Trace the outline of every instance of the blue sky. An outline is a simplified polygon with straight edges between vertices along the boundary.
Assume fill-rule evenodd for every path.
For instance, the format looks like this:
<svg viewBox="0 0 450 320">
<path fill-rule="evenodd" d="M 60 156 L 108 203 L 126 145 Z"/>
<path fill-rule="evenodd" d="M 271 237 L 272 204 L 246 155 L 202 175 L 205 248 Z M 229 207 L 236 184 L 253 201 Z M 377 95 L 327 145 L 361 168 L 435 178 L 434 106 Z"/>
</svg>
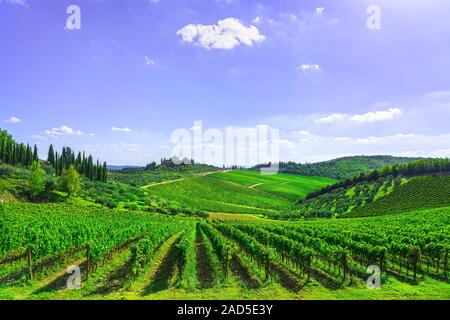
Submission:
<svg viewBox="0 0 450 320">
<path fill-rule="evenodd" d="M 357 0 L 290 1 L 216 0 L 0 0 L 0 127 L 9 131 L 20 141 L 39 144 L 42 158 L 50 142 L 59 148 L 65 145 L 86 150 L 112 164 L 143 164 L 169 154 L 171 132 L 178 128 L 190 128 L 196 120 L 202 120 L 205 128 L 251 127 L 264 123 L 281 130 L 280 147 L 282 160 L 317 161 L 351 154 L 387 154 L 417 156 L 450 156 L 450 4 L 445 0 Z M 77 4 L 81 10 L 81 30 L 66 30 L 67 6 Z M 381 30 L 367 29 L 367 7 L 377 4 L 381 10 Z"/>
</svg>

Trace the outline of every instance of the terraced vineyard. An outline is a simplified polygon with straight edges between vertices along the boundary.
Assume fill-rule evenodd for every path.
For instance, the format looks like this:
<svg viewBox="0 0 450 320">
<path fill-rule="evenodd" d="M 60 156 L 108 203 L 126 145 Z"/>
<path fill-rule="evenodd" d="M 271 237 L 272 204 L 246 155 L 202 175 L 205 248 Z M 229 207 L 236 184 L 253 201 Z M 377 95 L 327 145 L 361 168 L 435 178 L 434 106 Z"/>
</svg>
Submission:
<svg viewBox="0 0 450 320">
<path fill-rule="evenodd" d="M 37 298 L 62 299 L 170 299 L 212 298 L 216 299 L 271 298 L 288 299 L 311 298 L 352 298 L 377 299 L 381 298 L 414 299 L 427 298 L 446 299 L 450 294 L 449 272 L 450 228 L 450 209 L 437 209 L 371 218 L 275 223 L 268 221 L 210 221 L 198 218 L 175 218 L 140 212 L 135 213 L 81 206 L 15 204 L 0 206 L 0 299 Z M 370 290 L 366 288 L 366 268 L 371 265 L 380 265 L 383 290 Z M 81 290 L 69 290 L 66 283 L 69 276 L 66 272 L 67 266 L 80 266 L 81 277 Z"/>
<path fill-rule="evenodd" d="M 286 174 L 279 174 L 268 176 L 262 176 L 259 171 L 242 170 L 238 171 L 220 172 L 204 176 L 177 180 L 170 183 L 151 185 L 145 189 L 150 195 L 154 195 L 174 201 L 177 201 L 198 209 L 212 212 L 264 214 L 289 209 L 295 201 L 312 191 L 333 183 L 332 179 L 316 177 L 308 177 Z"/>
</svg>

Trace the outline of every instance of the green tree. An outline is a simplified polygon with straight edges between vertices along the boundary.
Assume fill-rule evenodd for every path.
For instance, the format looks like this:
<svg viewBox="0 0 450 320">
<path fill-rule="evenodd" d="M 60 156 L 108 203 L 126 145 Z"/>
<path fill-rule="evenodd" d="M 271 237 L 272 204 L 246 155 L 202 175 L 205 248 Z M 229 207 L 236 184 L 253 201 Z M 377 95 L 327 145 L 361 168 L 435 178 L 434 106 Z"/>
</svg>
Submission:
<svg viewBox="0 0 450 320">
<path fill-rule="evenodd" d="M 45 190 L 45 172 L 42 167 L 39 161 L 34 161 L 32 165 L 30 174 L 29 179 L 29 184 L 31 197 L 34 198 L 40 194 Z"/>
<path fill-rule="evenodd" d="M 50 164 L 53 165 L 55 164 L 55 153 L 53 145 L 51 144 L 49 148 L 48 154 L 48 158 L 47 159 Z"/>
<path fill-rule="evenodd" d="M 61 177 L 60 184 L 62 190 L 68 193 L 68 197 L 70 197 L 75 194 L 80 190 L 80 186 L 81 180 L 80 176 L 73 165 L 72 165 L 67 169 L 63 170 L 63 172 Z"/>
<path fill-rule="evenodd" d="M 39 159 L 38 150 L 36 145 L 34 145 L 33 157 L 33 161 L 38 161 Z"/>
</svg>

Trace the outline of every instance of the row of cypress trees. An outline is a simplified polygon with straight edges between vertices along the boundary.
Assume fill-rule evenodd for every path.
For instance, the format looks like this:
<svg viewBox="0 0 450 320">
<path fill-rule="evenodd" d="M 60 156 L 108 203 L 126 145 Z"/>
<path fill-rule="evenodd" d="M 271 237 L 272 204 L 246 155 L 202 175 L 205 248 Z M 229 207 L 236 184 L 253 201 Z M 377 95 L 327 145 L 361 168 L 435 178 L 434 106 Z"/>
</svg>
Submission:
<svg viewBox="0 0 450 320">
<path fill-rule="evenodd" d="M 96 181 L 107 182 L 107 166 L 106 162 L 100 163 L 101 162 L 97 159 L 95 164 L 92 155 L 86 156 L 84 150 L 82 154 L 80 151 L 76 157 L 74 152 L 71 148 L 67 147 L 63 147 L 61 153 L 55 152 L 53 145 L 50 145 L 49 148 L 47 160 L 49 164 L 53 166 L 57 175 L 61 175 L 63 171 L 68 169 L 69 167 L 73 165 L 79 174 L 83 175 L 92 181 Z"/>
<path fill-rule="evenodd" d="M 38 151 L 36 144 L 33 149 L 29 144 L 17 143 L 5 130 L 0 130 L 0 158 L 1 162 L 15 166 L 20 165 L 27 167 L 32 165 L 33 161 L 39 160 Z"/>
<path fill-rule="evenodd" d="M 95 164 L 93 158 L 91 155 L 86 156 L 85 152 L 79 152 L 77 156 L 75 156 L 75 152 L 69 147 L 63 147 L 61 153 L 55 152 L 53 145 L 50 145 L 47 160 L 50 165 L 55 169 L 55 173 L 59 176 L 72 165 L 73 165 L 79 174 L 83 175 L 92 181 L 96 181 L 107 182 L 108 175 L 106 161 L 102 165 L 98 159 Z M 9 133 L 5 130 L 0 130 L 0 162 L 16 166 L 30 167 L 34 161 L 39 161 L 39 156 L 38 149 L 35 144 L 33 148 L 30 144 L 17 143 Z"/>
</svg>

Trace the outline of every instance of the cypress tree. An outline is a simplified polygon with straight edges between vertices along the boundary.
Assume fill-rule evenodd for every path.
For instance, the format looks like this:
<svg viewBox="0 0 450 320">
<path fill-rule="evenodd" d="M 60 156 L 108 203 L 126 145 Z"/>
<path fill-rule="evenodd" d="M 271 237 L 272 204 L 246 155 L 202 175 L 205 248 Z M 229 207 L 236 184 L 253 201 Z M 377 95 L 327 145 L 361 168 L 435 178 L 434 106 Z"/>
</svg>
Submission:
<svg viewBox="0 0 450 320">
<path fill-rule="evenodd" d="M 56 153 L 54 167 L 56 175 L 58 176 L 60 174 L 59 169 L 59 164 L 58 166 L 59 160 L 59 155 L 57 151 Z"/>
<path fill-rule="evenodd" d="M 54 149 L 52 143 L 49 148 L 47 161 L 52 165 L 54 166 L 55 162 L 55 154 Z"/>
<path fill-rule="evenodd" d="M 107 164 L 105 161 L 103 164 L 103 175 L 102 179 L 103 178 L 102 180 L 105 184 L 107 181 Z"/>
<path fill-rule="evenodd" d="M 26 151 L 25 161 L 25 165 L 28 166 L 32 163 L 33 154 L 32 153 L 31 148 L 29 144 L 27 144 Z"/>
<path fill-rule="evenodd" d="M 82 169 L 81 171 L 82 165 L 82 161 L 81 152 L 79 152 L 77 156 L 76 163 L 75 162 L 75 167 L 77 170 L 77 172 L 82 173 Z"/>
<path fill-rule="evenodd" d="M 96 171 L 96 178 L 94 178 L 98 181 L 101 181 L 101 169 L 99 160 L 97 158 Z"/>
<path fill-rule="evenodd" d="M 33 161 L 39 161 L 39 158 L 37 145 L 34 145 L 33 157 Z"/>
<path fill-rule="evenodd" d="M 6 140 L 2 137 L 2 139 L 0 143 L 0 161 L 4 162 L 5 156 L 6 143 L 5 145 Z"/>
<path fill-rule="evenodd" d="M 87 177 L 91 180 L 93 180 L 94 174 L 94 170 L 93 159 L 91 155 L 88 157 L 87 164 Z"/>
</svg>

